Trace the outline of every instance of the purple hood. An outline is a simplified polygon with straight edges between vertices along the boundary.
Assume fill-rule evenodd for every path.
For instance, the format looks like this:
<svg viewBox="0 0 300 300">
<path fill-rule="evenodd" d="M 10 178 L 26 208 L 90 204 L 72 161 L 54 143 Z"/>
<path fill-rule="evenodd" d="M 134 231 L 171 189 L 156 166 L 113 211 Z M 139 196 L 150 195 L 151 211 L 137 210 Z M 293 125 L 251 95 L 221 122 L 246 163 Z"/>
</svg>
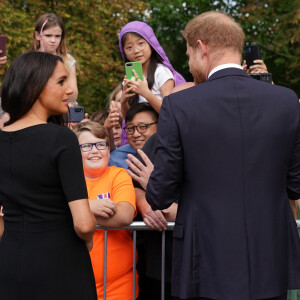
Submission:
<svg viewBox="0 0 300 300">
<path fill-rule="evenodd" d="M 147 24 L 143 22 L 137 21 L 132 21 L 134 22 L 127 23 L 122 29 L 119 35 L 119 48 L 122 55 L 123 59 L 125 59 L 125 55 L 123 51 L 122 44 L 122 38 L 125 34 L 130 32 L 137 33 L 143 37 L 160 56 L 163 60 L 163 64 L 171 70 L 174 76 L 175 83 L 175 87 L 176 86 L 182 83 L 186 82 L 182 75 L 175 70 L 172 66 L 165 52 L 158 41 L 151 27 Z"/>
</svg>

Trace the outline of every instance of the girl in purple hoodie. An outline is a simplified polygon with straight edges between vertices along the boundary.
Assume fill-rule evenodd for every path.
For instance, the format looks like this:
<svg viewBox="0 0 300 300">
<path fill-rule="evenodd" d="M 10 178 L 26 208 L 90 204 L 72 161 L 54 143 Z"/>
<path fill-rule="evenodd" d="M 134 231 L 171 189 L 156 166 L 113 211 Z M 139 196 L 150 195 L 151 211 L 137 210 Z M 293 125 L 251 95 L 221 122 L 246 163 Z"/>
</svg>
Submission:
<svg viewBox="0 0 300 300">
<path fill-rule="evenodd" d="M 130 80 L 125 77 L 123 84 L 122 107 L 122 114 L 125 115 L 131 103 L 149 102 L 154 109 L 159 113 L 162 104 L 162 100 L 165 96 L 169 95 L 174 87 L 186 81 L 184 79 L 178 72 L 175 71 L 170 62 L 163 49 L 159 43 L 151 27 L 144 22 L 134 21 L 125 25 L 122 29 L 119 35 L 119 45 L 120 51 L 125 62 L 134 62 L 139 61 L 142 63 L 143 75 L 143 80 Z M 132 94 L 134 92 L 134 97 Z"/>
</svg>

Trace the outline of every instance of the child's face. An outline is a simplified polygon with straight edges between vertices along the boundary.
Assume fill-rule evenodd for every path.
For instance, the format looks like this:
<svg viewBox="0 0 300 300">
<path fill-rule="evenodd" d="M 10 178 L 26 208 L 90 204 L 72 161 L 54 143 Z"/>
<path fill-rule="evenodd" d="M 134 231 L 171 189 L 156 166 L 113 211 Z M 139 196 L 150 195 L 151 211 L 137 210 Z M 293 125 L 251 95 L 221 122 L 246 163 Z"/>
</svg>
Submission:
<svg viewBox="0 0 300 300">
<path fill-rule="evenodd" d="M 43 30 L 42 36 L 42 40 L 40 37 L 39 33 L 36 32 L 36 36 L 37 40 L 39 40 L 41 45 L 39 50 L 42 51 L 44 46 L 44 51 L 48 53 L 56 55 L 57 53 L 57 48 L 59 47 L 61 40 L 62 33 L 62 29 L 58 26 L 54 26 Z"/>
<path fill-rule="evenodd" d="M 146 40 L 134 34 L 128 33 L 126 36 L 124 46 L 124 52 L 128 60 L 133 62 L 138 61 L 139 61 L 143 64 L 149 61 L 151 56 L 152 51 L 150 46 Z"/>
</svg>

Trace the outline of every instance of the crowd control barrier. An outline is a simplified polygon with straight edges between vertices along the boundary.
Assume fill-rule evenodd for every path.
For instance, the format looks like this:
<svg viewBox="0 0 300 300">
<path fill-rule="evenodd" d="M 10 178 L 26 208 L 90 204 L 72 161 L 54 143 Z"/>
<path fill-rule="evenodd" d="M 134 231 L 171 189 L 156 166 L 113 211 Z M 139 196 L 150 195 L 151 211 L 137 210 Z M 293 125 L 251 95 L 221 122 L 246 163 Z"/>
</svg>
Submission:
<svg viewBox="0 0 300 300">
<path fill-rule="evenodd" d="M 97 225 L 97 229 L 101 229 L 105 231 L 104 234 L 104 283 L 103 300 L 106 300 L 106 285 L 107 277 L 106 279 L 107 269 L 107 238 L 108 230 L 131 230 L 133 239 L 133 294 L 132 299 L 135 300 L 135 290 L 136 286 L 135 285 L 136 281 L 135 277 L 136 271 L 136 231 L 155 230 L 146 226 L 145 222 L 139 221 L 134 221 L 130 225 L 120 228 L 112 228 L 104 227 Z M 165 300 L 165 293 L 164 295 L 165 289 L 165 231 L 161 231 L 162 238 L 161 261 L 161 300 Z M 168 222 L 167 226 L 167 230 L 173 231 L 175 222 Z M 298 300 L 298 297 L 296 298 L 293 297 L 297 291 L 290 291 L 293 293 L 289 295 L 289 300 Z M 300 219 L 296 220 L 297 228 L 300 228 Z"/>
</svg>

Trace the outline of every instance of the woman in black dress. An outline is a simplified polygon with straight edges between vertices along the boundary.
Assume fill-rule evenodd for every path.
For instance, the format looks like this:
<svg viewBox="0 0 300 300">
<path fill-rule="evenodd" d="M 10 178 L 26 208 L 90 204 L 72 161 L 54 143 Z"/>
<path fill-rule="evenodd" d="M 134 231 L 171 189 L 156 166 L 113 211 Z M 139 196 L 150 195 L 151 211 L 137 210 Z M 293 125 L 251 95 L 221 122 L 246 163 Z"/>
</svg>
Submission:
<svg viewBox="0 0 300 300">
<path fill-rule="evenodd" d="M 27 52 L 15 59 L 7 72 L 2 84 L 1 94 L 3 110 L 10 114 L 10 120 L 0 132 L 0 203 L 3 207 L 4 218 L 0 217 L 0 225 L 4 222 L 4 231 L 0 244 L 0 300 L 66 300 L 97 299 L 94 278 L 88 250 L 92 249 L 92 241 L 95 228 L 95 219 L 90 211 L 82 167 L 81 154 L 75 134 L 66 127 L 58 125 L 61 115 L 68 112 L 68 99 L 72 91 L 67 84 L 68 74 L 60 57 L 40 52 Z M 56 122 L 48 122 L 54 116 Z"/>
</svg>

